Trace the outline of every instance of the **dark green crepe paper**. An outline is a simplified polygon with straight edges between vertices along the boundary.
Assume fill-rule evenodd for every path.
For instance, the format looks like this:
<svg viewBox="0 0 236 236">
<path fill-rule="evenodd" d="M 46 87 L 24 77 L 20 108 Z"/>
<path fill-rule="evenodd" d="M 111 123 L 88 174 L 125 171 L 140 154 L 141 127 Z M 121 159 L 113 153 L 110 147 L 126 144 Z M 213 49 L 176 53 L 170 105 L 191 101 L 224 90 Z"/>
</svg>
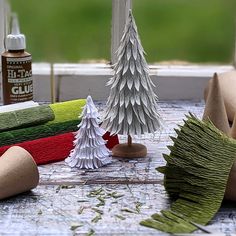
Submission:
<svg viewBox="0 0 236 236">
<path fill-rule="evenodd" d="M 74 120 L 63 122 L 48 124 L 46 124 L 35 126 L 30 127 L 22 129 L 18 129 L 10 131 L 2 132 L 0 134 L 0 146 L 2 146 L 14 144 L 21 142 L 33 140 L 45 137 L 47 137 L 68 132 L 77 131 L 78 129 L 77 125 L 79 124 L 80 120 L 76 119 L 77 120 Z"/>
<path fill-rule="evenodd" d="M 53 110 L 47 105 L 43 105 L 35 107 L 20 110 L 2 113 L 0 113 L 0 131 L 5 131 L 17 128 L 21 128 L 40 124 L 45 123 L 48 121 L 54 120 L 55 116 Z"/>
<path fill-rule="evenodd" d="M 198 119 L 190 114 L 187 118 L 184 125 L 180 127 L 180 130 L 176 130 L 177 138 L 172 138 L 174 142 L 173 146 L 168 147 L 171 151 L 169 155 L 163 155 L 167 163 L 166 166 L 157 169 L 164 174 L 164 185 L 167 192 L 174 200 L 169 209 L 161 212 L 161 214 L 154 214 L 151 219 L 144 220 L 139 224 L 170 233 L 190 233 L 198 228 L 194 224 L 206 225 L 212 219 L 219 209 L 223 200 L 229 174 L 232 166 L 236 158 L 236 141 L 228 137 L 220 131 L 209 121 L 205 122 Z"/>
</svg>

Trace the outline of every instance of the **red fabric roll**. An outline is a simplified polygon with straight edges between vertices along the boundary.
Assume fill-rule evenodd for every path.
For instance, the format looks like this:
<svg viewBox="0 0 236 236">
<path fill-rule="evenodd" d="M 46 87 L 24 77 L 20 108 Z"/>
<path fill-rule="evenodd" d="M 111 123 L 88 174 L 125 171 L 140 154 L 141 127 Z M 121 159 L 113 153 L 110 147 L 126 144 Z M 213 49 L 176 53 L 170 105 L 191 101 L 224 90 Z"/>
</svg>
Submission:
<svg viewBox="0 0 236 236">
<path fill-rule="evenodd" d="M 72 132 L 68 133 L 67 133 L 49 137 L 45 138 L 41 138 L 36 140 L 19 143 L 12 145 L 0 147 L 0 156 L 9 148 L 12 146 L 19 146 L 27 150 L 33 157 L 37 165 L 47 164 L 53 162 L 61 161 L 65 159 L 73 148 L 73 144 L 74 136 Z M 110 149 L 112 149 L 115 145 L 119 143 L 118 138 L 117 136 L 110 136 L 108 132 L 103 137 L 106 141 L 107 139 L 107 144 L 106 146 Z"/>
</svg>

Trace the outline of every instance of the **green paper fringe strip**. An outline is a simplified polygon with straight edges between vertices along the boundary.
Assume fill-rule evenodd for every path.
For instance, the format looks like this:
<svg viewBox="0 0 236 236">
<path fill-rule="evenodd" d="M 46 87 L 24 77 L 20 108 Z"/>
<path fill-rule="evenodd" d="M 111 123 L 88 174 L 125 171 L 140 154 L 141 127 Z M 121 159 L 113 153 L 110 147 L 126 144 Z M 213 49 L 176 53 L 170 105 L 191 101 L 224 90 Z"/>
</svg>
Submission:
<svg viewBox="0 0 236 236">
<path fill-rule="evenodd" d="M 167 163 L 164 167 L 157 168 L 159 172 L 164 173 L 164 185 L 167 192 L 174 201 L 171 205 L 170 209 L 161 211 L 161 214 L 155 214 L 149 219 L 140 222 L 141 225 L 157 229 L 169 233 L 190 233 L 197 229 L 197 225 L 206 225 L 212 219 L 219 209 L 223 200 L 229 174 L 232 166 L 236 158 L 236 141 L 228 137 L 220 131 L 209 121 L 201 121 L 190 114 L 187 118 L 184 125 L 180 126 L 180 130 L 175 130 L 177 134 L 177 138 L 171 137 L 174 142 L 173 146 L 168 147 L 171 151 L 169 155 L 163 155 Z"/>
<path fill-rule="evenodd" d="M 48 123 L 41 125 L 34 126 L 26 128 L 13 130 L 0 133 L 0 146 L 4 146 L 22 142 L 27 141 L 33 140 L 46 137 L 52 136 L 69 132 L 77 131 L 77 126 L 80 122 L 81 121 L 77 118 L 76 120 L 66 121 L 67 122 L 54 123 L 48 124 Z"/>
<path fill-rule="evenodd" d="M 53 112 L 51 108 L 47 105 L 43 105 L 35 107 L 20 110 L 2 113 L 0 113 L 0 131 L 5 131 L 13 129 L 26 127 L 41 124 L 51 120 L 54 120 L 55 117 Z"/>
</svg>

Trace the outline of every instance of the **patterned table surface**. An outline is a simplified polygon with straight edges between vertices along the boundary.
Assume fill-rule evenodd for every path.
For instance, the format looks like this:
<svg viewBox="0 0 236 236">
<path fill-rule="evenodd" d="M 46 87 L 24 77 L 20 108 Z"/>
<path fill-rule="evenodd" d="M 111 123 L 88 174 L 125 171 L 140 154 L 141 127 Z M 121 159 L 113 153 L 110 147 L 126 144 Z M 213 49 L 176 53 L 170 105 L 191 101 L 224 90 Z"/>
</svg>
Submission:
<svg viewBox="0 0 236 236">
<path fill-rule="evenodd" d="M 158 231 L 138 225 L 140 221 L 169 206 L 169 201 L 162 184 L 163 182 L 163 176 L 154 169 L 165 164 L 161 153 L 168 153 L 166 146 L 173 142 L 169 139 L 169 135 L 174 135 L 173 128 L 182 123 L 185 116 L 189 111 L 201 118 L 204 106 L 203 102 L 181 101 L 173 101 L 171 102 L 160 102 L 161 114 L 165 124 L 165 129 L 159 134 L 152 136 L 141 137 L 135 141 L 144 143 L 148 149 L 148 156 L 142 159 L 126 160 L 113 159 L 112 164 L 96 170 L 72 170 L 62 162 L 41 166 L 39 167 L 40 173 L 40 184 L 34 191 L 0 202 L 0 235 L 168 235 Z M 224 235 L 233 235 L 236 231 L 236 203 L 224 202 L 219 212 L 206 228 L 216 236 L 218 232 Z M 205 234 L 200 230 L 194 233 L 198 235 Z M 104 103 L 97 103 L 101 109 Z M 123 136 L 120 140 L 124 141 Z"/>
</svg>

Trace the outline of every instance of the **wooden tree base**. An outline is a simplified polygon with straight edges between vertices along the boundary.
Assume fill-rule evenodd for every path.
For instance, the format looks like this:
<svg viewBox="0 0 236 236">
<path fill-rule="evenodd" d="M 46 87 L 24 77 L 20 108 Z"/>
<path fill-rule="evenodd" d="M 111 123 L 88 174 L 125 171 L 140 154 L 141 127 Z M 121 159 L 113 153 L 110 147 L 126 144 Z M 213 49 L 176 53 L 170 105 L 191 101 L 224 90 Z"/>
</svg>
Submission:
<svg viewBox="0 0 236 236">
<path fill-rule="evenodd" d="M 130 146 L 127 144 L 119 144 L 115 146 L 112 150 L 112 155 L 115 157 L 131 158 L 135 158 L 144 157 L 147 155 L 147 150 L 146 146 L 145 146 L 141 144 L 136 143 L 132 143 L 132 145 Z"/>
</svg>

